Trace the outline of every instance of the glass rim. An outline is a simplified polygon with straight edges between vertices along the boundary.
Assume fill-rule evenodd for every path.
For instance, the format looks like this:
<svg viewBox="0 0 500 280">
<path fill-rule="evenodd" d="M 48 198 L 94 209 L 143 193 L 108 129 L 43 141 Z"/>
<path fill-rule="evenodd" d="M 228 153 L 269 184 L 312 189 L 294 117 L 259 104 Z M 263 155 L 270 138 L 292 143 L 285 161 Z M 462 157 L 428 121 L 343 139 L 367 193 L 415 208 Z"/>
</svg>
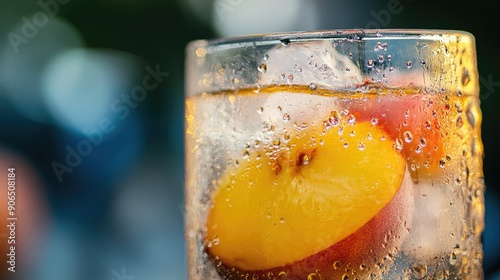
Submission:
<svg viewBox="0 0 500 280">
<path fill-rule="evenodd" d="M 474 37 L 471 33 L 462 30 L 444 29 L 333 29 L 329 30 L 303 31 L 280 32 L 226 37 L 211 39 L 205 39 L 193 40 L 187 44 L 187 49 L 198 47 L 221 47 L 225 46 L 230 48 L 236 46 L 241 47 L 274 44 L 279 42 L 286 44 L 293 42 L 298 42 L 322 40 L 335 39 L 357 41 L 400 39 L 416 39 L 439 40 L 444 40 L 454 35 L 468 37 L 474 42 Z"/>
</svg>

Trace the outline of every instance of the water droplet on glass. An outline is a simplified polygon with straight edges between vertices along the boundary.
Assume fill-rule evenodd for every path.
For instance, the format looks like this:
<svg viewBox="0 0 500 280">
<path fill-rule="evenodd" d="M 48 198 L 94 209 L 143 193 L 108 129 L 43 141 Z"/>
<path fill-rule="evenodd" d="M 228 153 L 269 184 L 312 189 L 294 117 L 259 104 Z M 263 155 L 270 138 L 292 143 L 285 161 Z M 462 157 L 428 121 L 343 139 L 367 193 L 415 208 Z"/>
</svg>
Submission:
<svg viewBox="0 0 500 280">
<path fill-rule="evenodd" d="M 290 114 L 289 113 L 285 113 L 283 116 L 283 120 L 285 121 L 289 121 L 291 118 Z"/>
<path fill-rule="evenodd" d="M 459 116 L 457 119 L 456 124 L 457 127 L 460 128 L 463 126 L 463 121 L 462 117 Z"/>
<path fill-rule="evenodd" d="M 445 169 L 443 168 L 445 168 L 445 163 L 446 165 L 445 159 L 441 158 L 439 162 L 440 169 L 441 168 Z"/>
<path fill-rule="evenodd" d="M 391 65 L 389 68 L 389 72 L 393 72 L 394 70 L 394 69 Z"/>
<path fill-rule="evenodd" d="M 349 146 L 348 142 L 345 142 L 343 145 L 344 148 L 347 148 Z"/>
<path fill-rule="evenodd" d="M 269 218 L 273 217 L 272 216 L 271 213 L 267 213 L 266 217 Z"/>
<path fill-rule="evenodd" d="M 293 74 L 289 74 L 287 78 L 287 82 L 290 83 L 294 82 L 293 81 L 293 77 L 294 79 Z"/>
<path fill-rule="evenodd" d="M 371 122 L 374 126 L 375 125 L 378 123 L 378 119 L 374 117 L 372 119 L 371 117 Z"/>
<path fill-rule="evenodd" d="M 354 115 L 352 114 L 348 117 L 347 121 L 349 124 L 354 125 L 356 123 L 356 119 Z"/>
<path fill-rule="evenodd" d="M 409 70 L 412 66 L 412 62 L 411 61 L 407 61 L 406 65 Z"/>
<path fill-rule="evenodd" d="M 285 221 L 285 219 L 284 218 L 280 218 L 280 220 L 279 220 L 282 225 Z"/>
<path fill-rule="evenodd" d="M 405 131 L 403 135 L 405 140 L 405 142 L 409 143 L 412 142 L 413 138 L 413 137 L 410 131 Z"/>
<path fill-rule="evenodd" d="M 406 110 L 404 113 L 404 115 L 405 119 L 409 118 L 410 114 L 410 110 Z"/>
<path fill-rule="evenodd" d="M 387 60 L 390 61 L 391 61 L 392 57 L 392 55 L 390 54 L 387 55 Z"/>
<path fill-rule="evenodd" d="M 363 142 L 359 142 L 358 145 L 359 150 L 363 151 L 365 148 L 365 144 Z"/>
<path fill-rule="evenodd" d="M 426 139 L 425 138 L 421 138 L 420 141 L 420 146 L 425 147 L 426 145 Z"/>
<path fill-rule="evenodd" d="M 218 245 L 219 243 L 219 237 L 217 236 L 215 236 L 213 240 L 213 245 Z"/>
<path fill-rule="evenodd" d="M 258 113 L 262 113 L 264 109 L 262 108 L 264 107 L 258 107 L 257 110 Z"/>
<path fill-rule="evenodd" d="M 317 88 L 317 87 L 314 83 L 310 83 L 309 85 L 309 89 L 312 90 L 316 90 Z"/>
<path fill-rule="evenodd" d="M 274 140 L 272 144 L 273 144 L 274 147 L 279 147 L 281 143 L 280 140 Z"/>
<path fill-rule="evenodd" d="M 267 54 L 265 54 L 263 58 L 264 60 L 268 60 L 269 59 L 269 55 Z"/>
<path fill-rule="evenodd" d="M 265 73 L 267 70 L 267 65 L 264 63 L 260 64 L 258 67 L 258 71 L 261 73 Z"/>
<path fill-rule="evenodd" d="M 430 121 L 426 121 L 424 124 L 425 128 L 429 130 L 432 128 L 432 125 Z"/>
<path fill-rule="evenodd" d="M 349 52 L 349 58 L 353 58 L 353 56 L 352 52 Z"/>
<path fill-rule="evenodd" d="M 417 145 L 417 147 L 415 149 L 415 153 L 419 154 L 420 153 L 422 152 L 422 146 L 421 145 Z"/>
<path fill-rule="evenodd" d="M 342 264 L 338 261 L 335 261 L 333 264 L 333 268 L 336 270 L 340 269 L 341 265 Z"/>
<path fill-rule="evenodd" d="M 423 67 L 426 63 L 423 59 L 420 61 L 420 63 Z"/>
<path fill-rule="evenodd" d="M 383 55 L 379 55 L 378 57 L 378 61 L 379 63 L 383 63 L 384 61 L 384 56 Z"/>
<path fill-rule="evenodd" d="M 244 150 L 242 153 L 243 158 L 246 159 L 248 158 L 250 154 L 248 150 Z"/>
<path fill-rule="evenodd" d="M 349 275 L 347 274 L 343 274 L 342 279 L 343 280 L 349 280 Z"/>
<path fill-rule="evenodd" d="M 291 138 L 290 134 L 284 134 L 283 138 L 285 142 L 288 142 Z"/>
<path fill-rule="evenodd" d="M 403 143 L 401 139 L 400 138 L 396 138 L 395 144 L 396 150 L 401 151 L 403 148 Z"/>
<path fill-rule="evenodd" d="M 374 61 L 370 59 L 367 61 L 367 67 L 369 68 L 373 68 L 374 64 Z"/>
</svg>

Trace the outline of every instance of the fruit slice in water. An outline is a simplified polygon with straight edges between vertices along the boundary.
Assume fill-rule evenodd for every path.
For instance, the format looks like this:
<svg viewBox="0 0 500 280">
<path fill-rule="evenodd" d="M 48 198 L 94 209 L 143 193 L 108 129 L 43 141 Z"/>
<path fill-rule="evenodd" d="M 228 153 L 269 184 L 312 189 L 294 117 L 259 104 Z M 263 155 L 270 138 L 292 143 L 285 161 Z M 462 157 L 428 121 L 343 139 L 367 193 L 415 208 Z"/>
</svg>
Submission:
<svg viewBox="0 0 500 280">
<path fill-rule="evenodd" d="M 402 240 L 399 236 L 407 219 L 410 192 L 407 186 L 402 194 L 397 193 L 402 185 L 407 185 L 409 180 L 405 177 L 406 165 L 404 158 L 394 147 L 394 141 L 379 127 L 367 122 L 351 124 L 344 122 L 330 129 L 308 128 L 296 134 L 286 143 L 265 146 L 251 151 L 245 160 L 240 161 L 238 167 L 228 171 L 220 178 L 218 189 L 214 194 L 208 218 L 206 240 L 208 252 L 211 256 L 220 260 L 224 267 L 249 272 L 282 271 L 290 277 L 304 277 L 312 265 L 326 272 L 332 269 L 333 263 L 340 260 L 344 263 L 354 261 L 362 255 L 371 261 L 380 257 L 378 248 L 388 245 L 371 243 L 388 239 L 387 234 L 397 236 L 394 240 Z"/>
</svg>

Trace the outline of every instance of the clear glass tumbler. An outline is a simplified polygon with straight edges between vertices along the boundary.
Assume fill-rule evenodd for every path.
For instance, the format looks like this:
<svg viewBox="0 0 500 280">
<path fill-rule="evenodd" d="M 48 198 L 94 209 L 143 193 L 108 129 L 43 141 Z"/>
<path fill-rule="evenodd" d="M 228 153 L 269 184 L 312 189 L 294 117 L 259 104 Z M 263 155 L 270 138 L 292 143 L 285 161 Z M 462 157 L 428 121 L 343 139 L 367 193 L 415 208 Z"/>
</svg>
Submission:
<svg viewBox="0 0 500 280">
<path fill-rule="evenodd" d="M 481 114 L 479 106 L 479 88 L 474 38 L 466 32 L 431 30 L 336 30 L 328 31 L 285 33 L 193 42 L 187 46 L 185 119 L 186 189 L 186 236 L 189 260 L 189 279 L 483 279 L 481 237 L 484 225 L 484 183 L 482 169 L 483 148 L 480 136 Z"/>
</svg>

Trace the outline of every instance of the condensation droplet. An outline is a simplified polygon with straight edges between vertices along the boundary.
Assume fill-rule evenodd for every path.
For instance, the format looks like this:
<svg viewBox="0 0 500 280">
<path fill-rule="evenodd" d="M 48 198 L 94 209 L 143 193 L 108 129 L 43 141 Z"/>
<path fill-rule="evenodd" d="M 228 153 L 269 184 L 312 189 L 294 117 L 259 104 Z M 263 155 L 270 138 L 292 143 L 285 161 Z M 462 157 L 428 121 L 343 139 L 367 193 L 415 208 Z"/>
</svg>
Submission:
<svg viewBox="0 0 500 280">
<path fill-rule="evenodd" d="M 425 138 L 421 138 L 420 141 L 420 145 L 421 147 L 425 147 L 426 145 L 426 139 Z"/>
<path fill-rule="evenodd" d="M 213 240 L 213 245 L 218 245 L 220 240 L 218 236 L 215 236 Z"/>
<path fill-rule="evenodd" d="M 258 67 L 258 71 L 261 73 L 266 73 L 267 69 L 267 65 L 264 63 L 260 64 Z"/>
<path fill-rule="evenodd" d="M 360 266 L 360 270 L 362 271 L 366 269 L 366 265 L 365 264 L 361 264 Z"/>
<path fill-rule="evenodd" d="M 317 87 L 314 83 L 310 83 L 309 85 L 309 89 L 312 90 L 316 90 L 317 88 Z"/>
<path fill-rule="evenodd" d="M 359 142 L 358 145 L 359 150 L 363 151 L 365 148 L 365 144 L 363 142 Z"/>
<path fill-rule="evenodd" d="M 378 123 L 378 119 L 374 117 L 371 118 L 371 122 L 374 126 L 375 125 Z"/>
<path fill-rule="evenodd" d="M 411 132 L 409 131 L 405 131 L 403 135 L 404 137 L 405 142 L 410 143 L 412 142 L 413 138 L 413 136 Z"/>
<path fill-rule="evenodd" d="M 419 154 L 420 153 L 422 152 L 422 146 L 421 145 L 417 145 L 417 147 L 415 149 L 415 153 Z"/>
<path fill-rule="evenodd" d="M 341 265 L 342 264 L 338 261 L 335 261 L 333 264 L 333 268 L 336 270 L 340 269 Z"/>
<path fill-rule="evenodd" d="M 279 147 L 281 145 L 281 141 L 279 140 L 274 140 L 272 144 L 274 147 Z"/>
<path fill-rule="evenodd" d="M 356 119 L 354 115 L 352 114 L 348 117 L 347 121 L 349 124 L 354 125 L 356 123 Z"/>
<path fill-rule="evenodd" d="M 269 55 L 267 54 L 265 54 L 263 58 L 264 60 L 268 60 L 269 59 Z"/>
<path fill-rule="evenodd" d="M 266 217 L 269 218 L 273 217 L 272 216 L 271 213 L 267 213 Z"/>
<path fill-rule="evenodd" d="M 392 66 L 389 67 L 389 72 L 393 72 L 394 71 L 394 67 Z"/>
<path fill-rule="evenodd" d="M 461 128 L 463 125 L 463 120 L 461 116 L 460 115 L 457 119 L 456 124 L 457 128 Z"/>
<path fill-rule="evenodd" d="M 286 221 L 285 220 L 284 218 L 280 218 L 279 222 L 282 224 Z"/>
<path fill-rule="evenodd" d="M 283 120 L 286 121 L 290 121 L 291 117 L 289 113 L 285 113 L 283 116 Z"/>
<path fill-rule="evenodd" d="M 432 125 L 430 121 L 425 121 L 424 125 L 426 129 L 430 130 L 432 127 Z"/>
<path fill-rule="evenodd" d="M 383 55 L 379 55 L 378 57 L 378 61 L 379 63 L 383 63 L 384 61 L 384 56 Z"/>
<path fill-rule="evenodd" d="M 420 62 L 420 65 L 425 66 L 426 63 L 425 60 L 422 59 Z"/>
<path fill-rule="evenodd" d="M 347 274 L 343 274 L 342 279 L 343 280 L 349 280 L 349 275 Z"/>
<path fill-rule="evenodd" d="M 439 162 L 440 169 L 441 168 L 443 168 L 444 170 L 446 163 L 444 158 L 441 158 Z"/>
<path fill-rule="evenodd" d="M 396 138 L 395 144 L 396 150 L 401 151 L 403 150 L 403 142 L 400 138 Z"/>
<path fill-rule="evenodd" d="M 409 70 L 412 66 L 412 62 L 411 61 L 407 61 L 406 64 L 406 65 Z"/>
<path fill-rule="evenodd" d="M 349 146 L 348 142 L 345 142 L 343 145 L 344 148 L 347 148 Z"/>
<path fill-rule="evenodd" d="M 284 134 L 283 138 L 285 142 L 288 142 L 291 138 L 290 134 Z"/>
<path fill-rule="evenodd" d="M 392 57 L 392 55 L 390 54 L 387 55 L 387 60 L 390 61 L 391 61 Z"/>
<path fill-rule="evenodd" d="M 257 110 L 258 113 L 262 113 L 264 111 L 263 107 L 258 107 Z"/>
<path fill-rule="evenodd" d="M 365 65 L 369 68 L 373 68 L 374 64 L 374 61 L 371 59 L 370 58 L 367 62 L 367 65 Z"/>
<path fill-rule="evenodd" d="M 287 82 L 290 83 L 294 82 L 293 81 L 293 77 L 294 79 L 293 74 L 289 74 L 287 78 Z"/>
<path fill-rule="evenodd" d="M 242 157 L 245 159 L 247 159 L 248 158 L 250 154 L 248 150 L 244 150 L 242 153 Z"/>
</svg>

